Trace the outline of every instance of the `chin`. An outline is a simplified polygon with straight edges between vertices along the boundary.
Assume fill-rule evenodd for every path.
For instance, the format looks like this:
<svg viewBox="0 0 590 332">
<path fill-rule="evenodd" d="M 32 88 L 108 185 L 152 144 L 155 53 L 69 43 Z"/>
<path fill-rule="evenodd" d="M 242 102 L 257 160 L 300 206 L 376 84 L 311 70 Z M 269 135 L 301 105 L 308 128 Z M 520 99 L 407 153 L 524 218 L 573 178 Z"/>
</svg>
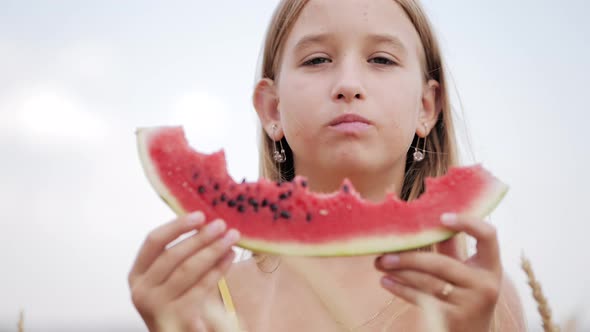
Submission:
<svg viewBox="0 0 590 332">
<path fill-rule="evenodd" d="M 379 169 L 383 169 L 383 164 L 387 162 L 376 157 L 371 151 L 367 150 L 356 151 L 353 149 L 349 150 L 330 154 L 326 156 L 327 158 L 323 161 L 328 167 L 326 168 L 333 169 L 335 172 L 347 174 L 355 174 L 367 172 L 373 172 Z"/>
</svg>

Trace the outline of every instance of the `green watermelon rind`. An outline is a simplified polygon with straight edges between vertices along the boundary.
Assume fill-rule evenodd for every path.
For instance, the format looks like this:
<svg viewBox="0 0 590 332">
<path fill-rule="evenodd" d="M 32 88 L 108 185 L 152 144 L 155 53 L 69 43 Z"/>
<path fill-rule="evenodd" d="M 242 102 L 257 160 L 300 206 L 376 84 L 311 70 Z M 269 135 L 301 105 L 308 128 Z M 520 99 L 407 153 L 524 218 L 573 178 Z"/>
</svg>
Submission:
<svg viewBox="0 0 590 332">
<path fill-rule="evenodd" d="M 474 201 L 472 209 L 462 213 L 462 217 L 484 218 L 493 212 L 506 195 L 509 189 L 508 186 L 491 175 L 489 175 L 491 183 L 490 187 L 479 199 Z"/>
<path fill-rule="evenodd" d="M 278 243 L 269 242 L 252 239 L 242 239 L 239 243 L 240 247 L 257 252 L 266 252 L 276 254 L 291 254 L 296 252 L 298 256 L 352 256 L 365 255 L 404 251 L 420 248 L 447 240 L 457 234 L 442 226 L 437 228 L 422 231 L 416 234 L 404 235 L 396 235 L 358 238 L 349 241 L 343 240 L 335 241 L 331 243 L 313 244 L 288 243 L 284 242 Z M 458 214 L 461 218 L 472 219 L 477 222 L 490 214 L 502 200 L 508 191 L 508 186 L 494 178 L 490 178 L 491 187 L 482 194 L 480 199 L 475 200 L 471 208 Z"/>
<path fill-rule="evenodd" d="M 356 256 L 410 250 L 423 247 L 446 240 L 452 237 L 456 233 L 440 228 L 423 231 L 416 235 L 409 235 L 405 236 L 401 235 L 381 236 L 373 238 L 368 237 L 358 238 L 350 241 L 342 240 L 333 243 L 311 244 L 289 243 L 285 242 L 277 243 L 268 242 L 251 239 L 243 239 L 237 244 L 241 247 L 256 252 L 263 252 L 276 254 L 289 255 L 297 252 L 297 256 L 315 256 L 319 257 L 340 256 Z"/>
</svg>

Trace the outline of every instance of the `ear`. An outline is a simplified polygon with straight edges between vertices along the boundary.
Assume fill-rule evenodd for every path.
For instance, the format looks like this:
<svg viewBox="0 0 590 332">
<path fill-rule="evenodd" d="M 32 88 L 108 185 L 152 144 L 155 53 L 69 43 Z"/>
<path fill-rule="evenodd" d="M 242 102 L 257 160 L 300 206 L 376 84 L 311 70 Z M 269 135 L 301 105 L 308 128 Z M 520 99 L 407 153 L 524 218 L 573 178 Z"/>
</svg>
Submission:
<svg viewBox="0 0 590 332">
<path fill-rule="evenodd" d="M 435 80 L 430 80 L 425 84 L 422 99 L 422 108 L 418 117 L 419 122 L 416 130 L 416 134 L 421 137 L 425 137 L 428 135 L 438 119 L 439 115 L 442 110 L 442 106 L 440 100 L 440 84 Z M 427 128 L 423 128 L 425 124 Z"/>
<path fill-rule="evenodd" d="M 269 137 L 276 141 L 281 139 L 283 135 L 282 127 L 280 125 L 280 114 L 278 109 L 279 103 L 276 87 L 271 79 L 263 78 L 257 84 L 253 96 L 253 104 L 263 127 Z M 277 130 L 272 129 L 273 125 L 277 125 Z"/>
</svg>

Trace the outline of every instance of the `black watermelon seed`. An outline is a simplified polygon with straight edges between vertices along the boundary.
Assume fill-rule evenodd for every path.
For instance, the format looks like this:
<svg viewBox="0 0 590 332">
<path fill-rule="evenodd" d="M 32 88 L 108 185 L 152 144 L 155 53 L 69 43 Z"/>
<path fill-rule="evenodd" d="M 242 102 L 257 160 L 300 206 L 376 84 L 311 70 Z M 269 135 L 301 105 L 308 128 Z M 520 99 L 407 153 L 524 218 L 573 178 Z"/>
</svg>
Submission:
<svg viewBox="0 0 590 332">
<path fill-rule="evenodd" d="M 349 188 L 348 185 L 344 185 L 342 188 L 343 192 L 347 193 L 349 192 Z"/>
<path fill-rule="evenodd" d="M 306 217 L 306 221 L 308 221 L 308 222 L 312 220 L 312 215 L 311 213 L 307 213 Z"/>
<path fill-rule="evenodd" d="M 221 202 L 225 202 L 227 198 L 225 194 L 226 193 L 222 193 L 220 198 Z"/>
<path fill-rule="evenodd" d="M 218 200 L 216 199 L 215 198 L 212 202 L 212 206 L 216 206 L 218 204 Z"/>
<path fill-rule="evenodd" d="M 240 204 L 237 208 L 238 211 L 242 213 L 245 212 L 246 209 L 245 206 L 241 205 Z"/>
<path fill-rule="evenodd" d="M 241 195 L 238 195 L 237 200 L 239 202 L 241 202 L 245 200 L 245 196 L 243 194 L 239 194 Z"/>
<path fill-rule="evenodd" d="M 271 205 L 270 203 L 270 209 L 274 212 L 276 212 L 278 210 L 278 206 L 276 204 L 272 203 Z"/>
<path fill-rule="evenodd" d="M 268 205 L 268 203 L 267 199 L 263 199 L 261 203 L 261 207 L 264 207 Z"/>
<path fill-rule="evenodd" d="M 243 185 L 246 181 L 246 178 L 242 178 L 241 182 Z"/>
<path fill-rule="evenodd" d="M 249 204 L 255 207 L 259 206 L 258 205 L 258 201 L 257 200 L 253 198 L 249 198 L 248 201 Z"/>
<path fill-rule="evenodd" d="M 303 187 L 307 187 L 307 182 L 303 180 L 301 182 L 301 186 Z"/>
<path fill-rule="evenodd" d="M 205 193 L 206 189 L 204 185 L 203 187 L 202 185 L 198 187 L 198 192 L 201 194 Z"/>
<path fill-rule="evenodd" d="M 218 183 L 215 183 L 213 187 L 215 191 L 219 190 L 219 186 L 220 187 Z"/>
<path fill-rule="evenodd" d="M 290 219 L 291 215 L 288 211 L 281 211 L 280 216 L 285 219 Z"/>
<path fill-rule="evenodd" d="M 288 192 L 284 192 L 279 195 L 279 199 L 282 200 L 287 199 L 289 196 Z"/>
<path fill-rule="evenodd" d="M 231 207 L 235 207 L 237 205 L 236 201 L 232 200 L 229 200 L 228 202 L 228 206 Z"/>
</svg>

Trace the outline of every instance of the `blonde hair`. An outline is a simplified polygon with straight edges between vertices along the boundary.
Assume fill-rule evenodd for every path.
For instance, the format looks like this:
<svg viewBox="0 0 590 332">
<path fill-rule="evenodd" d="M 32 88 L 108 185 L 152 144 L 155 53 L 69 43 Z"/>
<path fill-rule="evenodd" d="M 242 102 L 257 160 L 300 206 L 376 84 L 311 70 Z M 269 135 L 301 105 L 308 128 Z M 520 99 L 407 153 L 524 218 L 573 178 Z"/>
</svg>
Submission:
<svg viewBox="0 0 590 332">
<path fill-rule="evenodd" d="M 458 149 L 452 112 L 446 68 L 435 31 L 419 0 L 392 0 L 399 4 L 413 25 L 419 36 L 423 49 L 421 56 L 422 70 L 424 82 L 435 79 L 439 84 L 439 92 L 437 96 L 437 103 L 441 110 L 435 125 L 430 133 L 426 138 L 421 140 L 416 134 L 411 146 L 423 146 L 425 139 L 425 158 L 419 163 L 413 161 L 413 149 L 409 149 L 406 156 L 405 176 L 401 192 L 401 198 L 408 201 L 418 198 L 424 191 L 424 180 L 428 177 L 437 177 L 446 174 L 450 168 L 459 165 Z M 259 78 L 267 78 L 277 82 L 286 39 L 301 12 L 309 0 L 282 0 L 275 11 L 266 34 L 260 67 Z M 295 172 L 292 152 L 285 138 L 280 141 L 286 152 L 287 160 L 280 168 L 272 158 L 272 153 L 276 143 L 260 128 L 260 135 L 259 176 L 274 181 L 289 181 L 295 176 Z M 467 247 L 465 234 L 460 234 L 457 242 L 462 259 L 467 258 Z M 253 253 L 253 256 L 259 264 L 263 263 L 269 256 Z M 493 326 L 497 325 L 495 317 Z M 433 245 L 430 249 L 437 250 Z"/>
</svg>

